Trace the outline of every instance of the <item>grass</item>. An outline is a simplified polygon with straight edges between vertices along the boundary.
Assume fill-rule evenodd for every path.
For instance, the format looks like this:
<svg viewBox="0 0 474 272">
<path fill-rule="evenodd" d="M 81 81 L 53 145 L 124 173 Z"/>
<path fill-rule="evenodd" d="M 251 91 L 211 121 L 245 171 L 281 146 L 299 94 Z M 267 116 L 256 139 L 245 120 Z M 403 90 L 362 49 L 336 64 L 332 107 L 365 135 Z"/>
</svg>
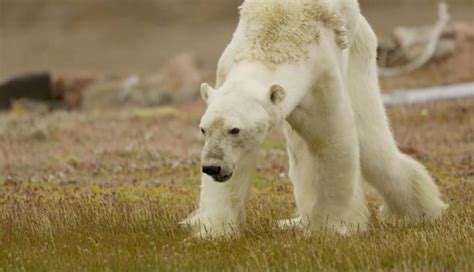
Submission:
<svg viewBox="0 0 474 272">
<path fill-rule="evenodd" d="M 280 135 L 270 135 L 271 142 L 264 145 L 264 158 L 253 181 L 252 196 L 247 208 L 248 222 L 240 236 L 226 240 L 211 241 L 192 239 L 188 230 L 177 225 L 195 208 L 199 191 L 198 167 L 199 163 L 199 140 L 192 136 L 199 116 L 175 117 L 131 118 L 126 114 L 57 113 L 41 117 L 0 115 L 0 170 L 0 271 L 248 271 L 474 271 L 474 156 L 473 151 L 474 101 L 460 101 L 422 106 L 403 107 L 389 109 L 395 133 L 402 148 L 425 163 L 438 182 L 450 207 L 445 217 L 435 223 L 421 223 L 413 226 L 384 224 L 377 217 L 376 209 L 379 204 L 375 195 L 367 193 L 373 217 L 368 232 L 347 237 L 321 232 L 309 238 L 296 230 L 282 231 L 275 229 L 276 221 L 290 217 L 295 210 L 291 185 L 285 176 L 286 164 Z M 40 123 L 45 137 L 36 138 L 36 128 Z"/>
<path fill-rule="evenodd" d="M 448 215 L 440 221 L 432 224 L 424 223 L 414 226 L 398 226 L 386 225 L 373 217 L 369 232 L 349 237 L 344 237 L 327 233 L 319 233 L 308 239 L 297 231 L 279 231 L 274 229 L 276 220 L 290 216 L 293 209 L 290 186 L 280 179 L 260 188 L 254 195 L 248 207 L 249 221 L 240 237 L 224 241 L 202 241 L 189 238 L 189 231 L 178 227 L 178 222 L 192 211 L 198 190 L 196 186 L 168 186 L 150 187 L 139 185 L 126 185 L 114 187 L 93 185 L 21 184 L 4 184 L 0 199 L 0 270 L 7 271 L 25 270 L 30 271 L 100 271 L 205 270 L 209 271 L 230 270 L 278 271 L 287 270 L 358 270 L 362 271 L 382 269 L 399 270 L 443 271 L 450 270 L 468 271 L 473 269 L 474 245 L 474 217 L 472 206 L 464 205 L 462 199 L 453 203 Z M 473 196 L 474 190 L 470 188 L 464 194 Z"/>
</svg>

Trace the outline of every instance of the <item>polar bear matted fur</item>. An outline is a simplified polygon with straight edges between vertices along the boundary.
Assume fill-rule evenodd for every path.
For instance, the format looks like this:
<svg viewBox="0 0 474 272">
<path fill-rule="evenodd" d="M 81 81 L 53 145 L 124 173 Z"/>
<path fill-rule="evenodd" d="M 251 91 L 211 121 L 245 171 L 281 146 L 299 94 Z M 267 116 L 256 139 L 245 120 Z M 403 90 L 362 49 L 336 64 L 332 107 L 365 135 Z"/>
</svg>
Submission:
<svg viewBox="0 0 474 272">
<path fill-rule="evenodd" d="M 248 46 L 240 47 L 236 55 L 236 61 L 250 60 L 263 62 L 267 64 L 279 64 L 297 62 L 307 57 L 309 48 L 308 44 L 319 42 L 320 34 L 320 24 L 335 31 L 336 35 L 336 41 L 342 50 L 348 46 L 348 39 L 344 21 L 340 13 L 321 1 L 300 1 L 300 4 L 295 4 L 296 1 L 275 1 L 272 5 L 264 4 L 260 1 L 253 0 L 244 2 L 241 8 L 241 19 L 246 29 Z"/>
<path fill-rule="evenodd" d="M 202 156 L 202 185 L 198 211 L 181 223 L 194 227 L 200 237 L 216 237 L 234 234 L 245 220 L 245 207 L 249 194 L 250 179 L 254 171 L 258 148 L 269 130 L 283 125 L 287 140 L 290 165 L 289 175 L 293 184 L 298 213 L 296 218 L 278 222 L 281 228 L 293 226 L 301 227 L 308 232 L 325 228 L 345 234 L 365 229 L 368 221 L 368 212 L 361 184 L 364 179 L 381 193 L 385 203 L 381 210 L 382 217 L 413 221 L 438 218 L 446 207 L 433 180 L 422 165 L 399 151 L 391 133 L 383 105 L 378 84 L 376 64 L 376 38 L 370 26 L 361 14 L 356 0 L 246 0 L 241 9 L 241 18 L 232 40 L 219 60 L 215 90 L 205 83 L 200 90 L 208 106 L 200 124 L 205 140 Z"/>
</svg>

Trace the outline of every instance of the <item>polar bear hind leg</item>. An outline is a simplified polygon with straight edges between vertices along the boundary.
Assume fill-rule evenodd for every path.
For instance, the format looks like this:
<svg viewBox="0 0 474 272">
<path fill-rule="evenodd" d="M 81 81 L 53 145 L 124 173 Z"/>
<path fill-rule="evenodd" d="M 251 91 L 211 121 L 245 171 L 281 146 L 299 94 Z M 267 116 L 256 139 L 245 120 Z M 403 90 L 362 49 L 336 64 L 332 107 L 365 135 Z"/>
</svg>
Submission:
<svg viewBox="0 0 474 272">
<path fill-rule="evenodd" d="M 382 218 L 387 218 L 401 219 L 415 222 L 421 219 L 434 219 L 439 218 L 447 206 L 441 199 L 438 188 L 423 165 L 399 151 L 391 132 L 382 101 L 378 81 L 376 62 L 376 53 L 377 39 L 366 19 L 361 15 L 349 50 L 348 83 L 348 88 L 356 118 L 356 123 L 361 151 L 361 165 L 364 178 L 380 193 L 384 200 L 385 204 L 381 209 Z"/>
</svg>

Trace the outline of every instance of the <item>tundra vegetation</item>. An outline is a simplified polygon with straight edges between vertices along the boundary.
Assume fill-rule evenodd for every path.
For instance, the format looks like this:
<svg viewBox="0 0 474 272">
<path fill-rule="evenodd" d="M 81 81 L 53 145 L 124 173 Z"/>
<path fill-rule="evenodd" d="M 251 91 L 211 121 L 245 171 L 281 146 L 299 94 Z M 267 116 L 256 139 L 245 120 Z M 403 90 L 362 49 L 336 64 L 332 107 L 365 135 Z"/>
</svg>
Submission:
<svg viewBox="0 0 474 272">
<path fill-rule="evenodd" d="M 21 112 L 1 113 L 0 118 L 0 271 L 123 271 L 188 270 L 205 271 L 250 270 L 254 271 L 307 270 L 454 271 L 474 271 L 474 99 L 423 105 L 399 106 L 388 109 L 395 135 L 401 148 L 424 163 L 433 175 L 450 207 L 442 219 L 433 223 L 422 223 L 412 226 L 385 224 L 377 218 L 378 197 L 368 189 L 367 195 L 372 215 L 368 231 L 346 237 L 321 231 L 308 238 L 296 230 L 281 231 L 276 228 L 277 220 L 291 217 L 295 209 L 291 185 L 286 175 L 287 163 L 284 140 L 280 132 L 274 132 L 264 144 L 256 176 L 252 181 L 252 194 L 248 207 L 248 222 L 240 236 L 226 240 L 208 240 L 192 239 L 188 230 L 177 224 L 194 210 L 199 191 L 199 158 L 202 142 L 197 124 L 204 109 L 200 101 L 173 108 L 112 110 L 96 112 L 55 112 L 40 116 Z"/>
</svg>

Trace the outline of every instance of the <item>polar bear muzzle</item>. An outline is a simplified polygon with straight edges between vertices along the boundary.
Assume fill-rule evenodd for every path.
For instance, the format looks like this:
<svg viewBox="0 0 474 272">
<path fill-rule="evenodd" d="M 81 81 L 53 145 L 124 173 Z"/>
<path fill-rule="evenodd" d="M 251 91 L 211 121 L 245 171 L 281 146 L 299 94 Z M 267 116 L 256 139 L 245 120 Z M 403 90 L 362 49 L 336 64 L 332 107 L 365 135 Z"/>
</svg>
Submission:
<svg viewBox="0 0 474 272">
<path fill-rule="evenodd" d="M 212 177 L 214 181 L 219 182 L 224 182 L 228 180 L 232 177 L 233 172 L 232 172 L 229 174 L 223 174 L 222 169 L 220 166 L 212 165 L 208 165 L 210 166 L 203 166 L 202 168 L 202 172 Z"/>
</svg>

